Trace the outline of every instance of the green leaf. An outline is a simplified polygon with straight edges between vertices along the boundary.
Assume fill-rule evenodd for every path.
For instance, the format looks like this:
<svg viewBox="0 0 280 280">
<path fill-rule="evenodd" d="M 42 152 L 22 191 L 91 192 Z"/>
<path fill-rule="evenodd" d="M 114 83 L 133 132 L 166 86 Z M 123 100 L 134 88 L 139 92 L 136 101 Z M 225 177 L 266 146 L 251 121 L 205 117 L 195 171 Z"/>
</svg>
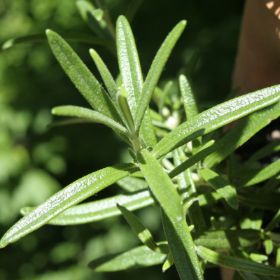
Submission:
<svg viewBox="0 0 280 280">
<path fill-rule="evenodd" d="M 205 181 L 206 181 L 225 199 L 229 206 L 233 208 L 233 209 L 237 209 L 238 207 L 237 193 L 235 188 L 231 185 L 229 183 L 227 180 L 215 172 L 209 169 L 204 168 L 206 169 L 201 169 L 200 168 L 199 173 Z"/>
<path fill-rule="evenodd" d="M 52 196 L 29 214 L 21 219 L 7 231 L 0 241 L 0 248 L 2 248 L 39 228 L 56 216 L 68 208 L 82 201 L 114 183 L 124 177 L 129 175 L 132 171 L 136 170 L 130 165 L 108 167 L 92 173 L 83 177 L 72 183 Z"/>
<path fill-rule="evenodd" d="M 73 225 L 89 223 L 100 221 L 112 217 L 122 215 L 116 204 L 121 204 L 131 211 L 132 211 L 146 207 L 154 203 L 149 191 L 143 191 L 138 193 L 130 195 L 119 195 L 108 198 L 102 199 L 96 201 L 84 203 L 70 208 L 64 211 L 60 214 L 51 219 L 48 223 L 55 225 Z M 30 214 L 29 213 L 34 210 L 34 207 L 26 207 L 21 209 L 21 213 L 24 215 Z"/>
<path fill-rule="evenodd" d="M 130 26 L 128 22 L 124 16 L 120 16 L 117 21 L 117 47 L 119 66 L 121 74 L 122 81 L 126 91 L 128 95 L 127 98 L 130 110 L 132 114 L 133 120 L 135 120 L 135 114 L 137 106 L 137 101 L 142 90 L 143 86 L 143 80 L 141 67 L 137 50 L 134 37 Z M 143 136 L 143 139 L 147 146 L 151 146 L 153 147 L 156 143 L 156 138 L 153 129 L 148 111 L 147 111 L 140 131 L 140 135 Z"/>
<path fill-rule="evenodd" d="M 183 103 L 185 111 L 186 117 L 187 115 L 187 120 L 189 120 L 196 116 L 198 113 L 198 108 L 191 88 L 189 82 L 186 77 L 187 76 L 181 75 L 180 74 L 179 81 L 180 91 L 183 99 Z"/>
<path fill-rule="evenodd" d="M 170 177 L 173 178 L 175 177 L 182 172 L 191 167 L 195 164 L 202 160 L 208 155 L 213 152 L 214 148 L 213 147 L 215 141 L 213 140 L 211 140 L 201 147 L 201 149 L 197 150 L 196 153 L 181 163 L 172 170 L 169 174 Z"/>
<path fill-rule="evenodd" d="M 127 129 L 119 123 L 104 115 L 103 114 L 93 110 L 77 106 L 65 105 L 67 106 L 62 106 L 54 107 L 52 110 L 52 114 L 56 115 L 61 116 L 75 117 L 85 119 L 95 123 L 100 123 L 105 125 L 115 130 L 121 134 L 127 135 L 128 133 Z"/>
<path fill-rule="evenodd" d="M 254 169 L 252 173 L 250 172 L 246 173 L 237 181 L 242 185 L 247 186 L 251 186 L 262 182 L 271 178 L 276 175 L 280 174 L 280 159 L 278 159 L 265 167 L 261 169 L 255 170 Z"/>
<path fill-rule="evenodd" d="M 165 261 L 162 266 L 162 272 L 165 272 L 174 265 L 174 261 L 171 253 L 168 253 Z"/>
<path fill-rule="evenodd" d="M 162 44 L 155 57 L 150 68 L 144 83 L 142 92 L 139 98 L 137 109 L 135 115 L 135 126 L 137 131 L 139 130 L 142 120 L 147 109 L 149 105 L 150 100 L 159 80 L 161 74 L 172 51 L 176 43 L 183 31 L 186 25 L 186 21 L 185 20 L 178 23 L 171 31 L 166 38 Z"/>
<path fill-rule="evenodd" d="M 117 47 L 119 66 L 121 74 L 122 81 L 128 95 L 128 103 L 134 117 L 138 97 L 142 90 L 143 85 L 143 81 L 142 72 L 139 60 L 137 49 L 135 44 L 135 40 L 130 26 L 128 22 L 124 16 L 120 16 L 117 21 L 116 33 L 117 41 Z"/>
<path fill-rule="evenodd" d="M 257 263 L 250 260 L 237 257 L 223 255 L 207 248 L 198 245 L 197 249 L 197 253 L 198 253 L 200 257 L 209 262 L 220 266 L 227 267 L 237 270 L 242 271 L 251 272 L 256 274 L 265 275 L 276 276 L 280 277 L 280 270 L 276 268 L 266 265 Z"/>
<path fill-rule="evenodd" d="M 159 252 L 152 251 L 148 247 L 144 246 L 140 246 L 132 249 L 123 253 L 110 256 L 106 257 L 106 256 L 96 260 L 92 261 L 89 265 L 92 269 L 98 272 L 110 272 L 126 270 L 134 268 L 143 267 L 147 267 L 157 265 L 163 263 L 166 257 L 166 255 Z"/>
<path fill-rule="evenodd" d="M 207 246 L 208 248 L 220 250 L 230 250 L 234 247 L 235 248 L 243 248 L 250 247 L 257 244 L 261 238 L 261 232 L 257 230 L 243 229 L 245 230 L 223 230 L 207 231 L 200 235 L 195 240 L 195 244 L 198 246 Z"/>
<path fill-rule="evenodd" d="M 93 4 L 88 1 L 83 0 L 79 0 L 75 2 L 77 3 L 76 4 L 79 12 L 84 21 L 87 23 L 91 30 L 97 34 L 102 37 L 105 35 L 106 27 L 107 29 L 107 24 L 103 16 L 104 16 L 104 12 L 102 9 L 96 8 Z"/>
<path fill-rule="evenodd" d="M 235 150 L 246 142 L 259 131 L 266 126 L 273 120 L 278 118 L 280 115 L 280 102 L 269 107 L 256 112 L 247 117 L 243 119 L 239 122 L 225 134 L 225 136 L 218 140 L 214 146 L 215 151 L 210 155 L 206 159 L 204 163 L 207 167 L 212 167 L 220 162 L 233 152 Z"/>
<path fill-rule="evenodd" d="M 117 94 L 118 88 L 116 83 L 112 75 L 102 59 L 99 55 L 94 49 L 90 49 L 90 54 L 100 74 L 109 93 L 113 101 L 117 102 Z"/>
<path fill-rule="evenodd" d="M 137 236 L 141 242 L 152 250 L 157 250 L 158 248 L 157 244 L 155 242 L 151 233 L 140 221 L 132 212 L 128 210 L 124 207 L 120 205 L 117 205 L 118 209 L 119 209 L 129 225 L 133 231 Z"/>
<path fill-rule="evenodd" d="M 118 185 L 125 190 L 129 192 L 134 192 L 141 191 L 148 188 L 148 187 L 147 183 L 143 180 L 139 178 L 131 177 L 125 177 L 117 182 Z"/>
<path fill-rule="evenodd" d="M 48 29 L 46 32 L 49 44 L 56 58 L 70 79 L 83 96 L 95 110 L 115 120 L 119 120 L 118 115 L 109 97 L 96 79 L 92 74 L 87 67 L 73 50 L 63 38 L 56 33 Z"/>
<path fill-rule="evenodd" d="M 142 150 L 140 151 L 138 156 L 140 169 L 144 176 L 153 194 L 161 207 L 163 216 L 164 228 L 170 249 L 173 255 L 174 261 L 180 276 L 183 279 L 203 279 L 201 269 L 194 248 L 194 244 L 190 232 L 190 230 L 186 222 L 180 197 L 176 190 L 176 189 L 169 176 L 165 172 L 160 164 L 152 154 L 147 150 Z"/>
<path fill-rule="evenodd" d="M 280 100 L 280 86 L 278 85 L 251 93 L 235 98 L 211 108 L 199 114 L 190 121 L 184 122 L 161 140 L 154 148 L 154 154 L 159 158 L 165 155 L 172 150 L 200 136 L 213 131 L 227 124 L 243 117 L 258 110 L 268 106 Z"/>
</svg>

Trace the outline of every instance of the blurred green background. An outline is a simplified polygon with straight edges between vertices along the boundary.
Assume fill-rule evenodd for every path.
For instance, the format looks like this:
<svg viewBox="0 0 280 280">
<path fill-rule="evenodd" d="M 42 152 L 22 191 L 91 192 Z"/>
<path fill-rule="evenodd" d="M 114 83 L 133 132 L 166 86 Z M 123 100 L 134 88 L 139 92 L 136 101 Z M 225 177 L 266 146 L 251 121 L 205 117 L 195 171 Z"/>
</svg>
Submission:
<svg viewBox="0 0 280 280">
<path fill-rule="evenodd" d="M 54 106 L 65 104 L 87 105 L 55 60 L 46 42 L 19 44 L 12 48 L 0 52 L 0 233 L 2 234 L 20 217 L 19 210 L 23 206 L 39 204 L 62 187 L 83 175 L 102 167 L 115 163 L 126 158 L 125 148 L 107 128 L 91 124 L 56 127 L 48 127 L 52 120 L 50 109 Z M 221 101 L 230 93 L 232 71 L 237 48 L 240 25 L 242 15 L 243 1 L 223 1 L 167 0 L 155 1 L 140 1 L 132 23 L 145 74 L 157 49 L 167 33 L 175 23 L 184 18 L 188 20 L 188 25 L 165 70 L 162 80 L 177 78 L 179 72 L 187 74 L 202 108 Z M 106 254 L 118 252 L 132 247 L 139 242 L 120 217 L 99 223 L 74 227 L 61 227 L 47 226 L 5 249 L 0 251 L 0 280 L 11 279 L 54 280 L 67 279 L 143 279 L 175 279 L 176 274 L 172 269 L 164 274 L 160 274 L 160 267 L 108 274 L 94 274 L 87 266 L 88 261 Z M 51 28 L 62 35 L 71 36 L 77 34 L 82 34 L 90 38 L 95 36 L 81 18 L 77 10 L 75 0 L 0 0 L 0 43 L 15 37 L 33 34 L 43 34 L 46 28 Z M 93 46 L 99 51 L 114 74 L 117 75 L 117 62 L 115 57 L 103 47 L 86 44 L 70 43 L 95 74 L 97 74 L 87 50 Z M 119 14 L 131 15 L 136 0 L 107 0 L 102 2 L 106 4 L 114 22 Z M 161 236 L 158 214 L 155 209 L 147 209 L 137 212 L 151 230 Z M 114 187 L 98 196 L 102 197 L 115 192 Z M 216 271 L 209 270 L 209 276 Z"/>
</svg>

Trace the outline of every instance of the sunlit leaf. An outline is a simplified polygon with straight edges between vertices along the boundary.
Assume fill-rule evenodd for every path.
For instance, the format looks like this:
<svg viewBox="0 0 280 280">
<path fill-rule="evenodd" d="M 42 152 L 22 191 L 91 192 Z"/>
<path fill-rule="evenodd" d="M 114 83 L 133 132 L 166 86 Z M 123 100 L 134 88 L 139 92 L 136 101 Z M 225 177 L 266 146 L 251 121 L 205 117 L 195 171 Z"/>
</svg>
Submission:
<svg viewBox="0 0 280 280">
<path fill-rule="evenodd" d="M 153 194 L 160 205 L 162 212 L 164 228 L 165 232 L 175 265 L 181 278 L 190 277 L 187 279 L 203 279 L 201 270 L 194 248 L 194 244 L 191 236 L 190 231 L 185 219 L 181 200 L 179 195 L 176 190 L 176 189 L 169 176 L 165 172 L 160 164 L 152 154 L 147 150 L 141 150 L 139 153 L 139 161 L 140 168 Z"/>
<path fill-rule="evenodd" d="M 158 81 L 166 63 L 176 43 L 183 31 L 186 25 L 186 21 L 181 21 L 173 28 L 166 38 L 162 44 L 155 57 L 150 68 L 144 83 L 142 92 L 140 97 L 135 115 L 135 123 L 136 129 L 137 131 L 140 127 L 144 114 L 147 109 L 152 95 L 154 90 L 157 85 Z"/>
<path fill-rule="evenodd" d="M 280 115 L 280 102 L 269 107 L 256 112 L 243 119 L 239 122 L 225 134 L 225 136 L 218 140 L 216 142 L 214 146 L 215 151 L 210 155 L 206 159 L 204 162 L 206 166 L 211 167 L 219 163 L 228 156 L 239 147 L 241 146 L 254 136 L 256 133 L 269 124 L 272 120 L 277 119 Z"/>
<path fill-rule="evenodd" d="M 65 72 L 79 91 L 94 109 L 103 114 L 116 120 L 120 119 L 119 118 L 117 112 L 108 96 L 99 83 L 83 62 L 69 45 L 63 38 L 53 31 L 47 30 L 46 32 L 49 44 L 56 58 Z"/>
<path fill-rule="evenodd" d="M 98 192 L 114 183 L 124 177 L 129 175 L 134 170 L 131 165 L 125 165 L 123 166 L 107 167 L 80 178 L 52 196 L 47 200 L 26 216 L 21 219 L 7 231 L 0 241 L 0 249 L 6 246 L 10 243 L 14 242 L 37 229 L 68 208 L 75 205 Z"/>
<path fill-rule="evenodd" d="M 57 225 L 74 225 L 79 224 L 90 223 L 99 221 L 116 216 L 122 215 L 117 206 L 119 204 L 124 206 L 131 211 L 143 208 L 153 204 L 154 202 L 151 196 L 149 191 L 145 191 L 134 194 L 128 195 L 119 195 L 103 199 L 98 200 L 91 202 L 83 203 L 72 207 L 66 210 L 60 214 L 56 216 L 47 223 Z M 26 215 L 35 209 L 33 207 L 26 207 L 21 210 L 22 215 Z"/>
<path fill-rule="evenodd" d="M 165 155 L 172 150 L 200 136 L 213 131 L 227 124 L 243 117 L 258 110 L 268 106 L 280 100 L 280 85 L 267 88 L 235 98 L 211 108 L 199 114 L 190 121 L 186 121 L 172 131 L 157 144 L 154 149 L 154 154 L 159 158 Z"/>
<path fill-rule="evenodd" d="M 98 272 L 109 272 L 120 271 L 135 268 L 143 267 L 147 267 L 157 265 L 163 263 L 167 255 L 157 252 L 153 251 L 146 246 L 141 246 L 127 251 L 123 253 L 105 257 L 92 261 L 89 265 L 92 269 Z"/>
<path fill-rule="evenodd" d="M 113 129 L 122 134 L 126 134 L 128 133 L 126 128 L 119 123 L 108 117 L 96 111 L 89 109 L 77 106 L 67 105 L 63 106 L 59 106 L 52 109 L 52 114 L 59 116 L 75 117 L 80 118 L 91 121 L 91 122 L 100 123 L 105 125 Z"/>
</svg>

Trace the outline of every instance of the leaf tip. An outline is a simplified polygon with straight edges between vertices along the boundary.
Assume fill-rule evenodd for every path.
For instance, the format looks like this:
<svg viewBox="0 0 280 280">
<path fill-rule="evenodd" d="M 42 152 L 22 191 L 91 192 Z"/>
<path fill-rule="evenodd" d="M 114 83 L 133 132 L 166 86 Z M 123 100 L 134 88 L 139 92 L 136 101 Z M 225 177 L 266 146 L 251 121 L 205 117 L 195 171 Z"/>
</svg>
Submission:
<svg viewBox="0 0 280 280">
<path fill-rule="evenodd" d="M 54 32 L 50 29 L 46 29 L 45 32 L 48 37 L 50 35 Z"/>
<path fill-rule="evenodd" d="M 15 40 L 12 39 L 8 40 L 2 44 L 1 48 L 2 50 L 6 50 L 12 47 L 14 43 L 14 41 Z"/>
<path fill-rule="evenodd" d="M 51 109 L 51 113 L 52 115 L 56 115 L 57 113 L 57 107 L 55 107 Z"/>
<path fill-rule="evenodd" d="M 97 52 L 93 49 L 91 48 L 89 51 L 89 52 L 92 57 L 96 57 L 97 56 Z"/>
<path fill-rule="evenodd" d="M 8 243 L 3 237 L 0 241 L 0 249 L 5 248 L 8 244 Z"/>
</svg>

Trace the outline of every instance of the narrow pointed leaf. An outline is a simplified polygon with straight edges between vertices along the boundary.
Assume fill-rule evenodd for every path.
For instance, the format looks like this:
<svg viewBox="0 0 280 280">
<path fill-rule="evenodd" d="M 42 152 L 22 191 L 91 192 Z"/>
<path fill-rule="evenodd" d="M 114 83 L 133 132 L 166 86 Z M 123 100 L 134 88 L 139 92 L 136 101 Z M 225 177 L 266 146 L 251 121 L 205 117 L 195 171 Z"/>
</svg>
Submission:
<svg viewBox="0 0 280 280">
<path fill-rule="evenodd" d="M 279 141 L 274 141 L 266 145 L 262 148 L 257 151 L 249 158 L 247 162 L 252 162 L 257 161 L 266 157 L 267 156 L 271 155 L 280 151 L 280 141 L 278 140 Z M 280 116 L 280 111 L 279 114 Z"/>
<path fill-rule="evenodd" d="M 275 268 L 270 266 L 258 263 L 255 262 L 250 260 L 237 257 L 229 256 L 218 253 L 205 247 L 199 246 L 198 248 L 197 246 L 197 251 L 200 257 L 209 262 L 220 266 L 231 268 L 236 270 L 241 271 L 251 272 L 257 274 L 271 276 L 276 276 L 280 277 L 280 269 Z"/>
<path fill-rule="evenodd" d="M 179 80 L 180 91 L 183 99 L 183 103 L 185 111 L 186 116 L 188 121 L 198 114 L 198 108 L 190 85 L 188 80 L 185 75 L 180 75 Z"/>
<path fill-rule="evenodd" d="M 165 137 L 154 147 L 154 154 L 159 158 L 165 155 L 172 150 L 200 136 L 213 131 L 229 123 L 241 118 L 258 110 L 268 106 L 280 100 L 280 85 L 267 88 L 235 98 L 211 108 L 199 114 L 190 121 L 184 122 Z"/>
<path fill-rule="evenodd" d="M 63 38 L 53 31 L 47 30 L 46 32 L 49 44 L 56 58 L 65 72 L 73 83 L 83 96 L 93 108 L 103 114 L 116 120 L 118 120 L 118 116 L 114 107 L 109 97 L 96 79 L 79 57 L 69 45 Z"/>
<path fill-rule="evenodd" d="M 280 174 L 280 159 L 278 159 L 265 167 L 259 170 L 254 171 L 252 174 L 243 174 L 243 178 L 242 176 L 240 180 L 237 181 L 241 182 L 239 183 L 245 186 L 251 186 L 262 182 L 271 178 L 276 175 Z"/>
<path fill-rule="evenodd" d="M 269 124 L 272 120 L 277 119 L 280 115 L 280 102 L 279 102 L 269 107 L 256 112 L 243 119 L 227 132 L 225 136 L 216 142 L 214 146 L 215 151 L 210 155 L 206 159 L 204 163 L 208 167 L 210 168 L 219 163 L 228 156 L 236 149 L 241 146 L 254 136 L 255 134 Z"/>
<path fill-rule="evenodd" d="M 89 1 L 83 0 L 78 0 L 76 3 L 79 12 L 82 18 L 88 25 L 91 30 L 98 35 L 98 37 L 111 39 L 114 37 L 110 37 L 114 34 L 110 34 L 111 30 L 107 27 L 109 27 L 104 17 L 105 13 L 103 9 L 97 8 Z"/>
<path fill-rule="evenodd" d="M 139 60 L 137 49 L 135 44 L 135 40 L 130 26 L 128 22 L 124 16 L 120 16 L 117 21 L 117 47 L 119 66 L 121 74 L 122 81 L 128 95 L 128 103 L 132 112 L 133 112 L 133 118 L 136 107 L 137 99 L 142 90 L 143 85 L 143 81 L 142 72 Z"/>
<path fill-rule="evenodd" d="M 153 93 L 156 87 L 162 72 L 171 53 L 177 41 L 181 35 L 186 25 L 186 21 L 181 21 L 173 28 L 166 38 L 162 44 L 155 57 L 150 68 L 144 83 L 143 88 L 138 104 L 135 116 L 135 121 L 136 131 L 140 128 L 141 123 L 145 113 L 148 107 Z"/>
<path fill-rule="evenodd" d="M 185 170 L 184 168 L 184 171 L 179 173 L 182 173 L 177 176 L 177 181 L 181 191 L 185 191 L 183 198 L 196 197 L 197 197 L 197 190 L 192 178 L 191 171 L 189 170 Z M 203 232 L 207 227 L 204 219 L 203 214 L 200 208 L 199 203 L 198 201 L 193 201 L 192 205 L 186 208 L 188 216 L 189 216 L 191 222 L 194 226 L 197 233 Z M 174 162 L 177 166 L 169 173 L 169 175 L 172 179 L 172 175 L 176 176 L 176 172 L 172 173 L 175 169 L 175 172 L 179 166 L 179 168 L 187 161 L 183 161 L 186 157 L 184 153 L 182 148 L 180 148 L 174 151 Z"/>
<path fill-rule="evenodd" d="M 119 66 L 121 74 L 122 81 L 128 95 L 127 97 L 129 106 L 133 116 L 133 120 L 135 120 L 135 114 L 137 106 L 137 101 L 142 90 L 143 86 L 143 80 L 141 67 L 137 50 L 134 37 L 130 26 L 128 22 L 124 16 L 120 16 L 117 21 L 117 47 Z M 143 136 L 143 139 L 147 146 L 153 147 L 156 143 L 155 133 L 151 124 L 150 116 L 148 111 L 146 111 L 144 121 L 140 131 L 140 135 Z"/>
<path fill-rule="evenodd" d="M 241 248 L 250 247 L 254 245 L 258 244 L 261 238 L 261 232 L 257 230 L 245 229 L 241 230 L 230 230 L 222 231 L 224 230 L 207 231 L 200 235 L 195 240 L 195 244 L 198 246 L 206 246 L 211 249 L 222 250 L 231 250 L 233 246 L 236 248 Z"/>
<path fill-rule="evenodd" d="M 151 233 L 140 221 L 137 217 L 137 216 L 132 213 L 132 212 L 128 210 L 124 207 L 120 205 L 118 205 L 118 209 L 119 209 L 129 225 L 133 231 L 137 236 L 141 242 L 152 250 L 156 250 L 158 248 L 155 242 Z"/>
<path fill-rule="evenodd" d="M 52 109 L 52 114 L 60 116 L 75 117 L 84 119 L 88 120 L 92 122 L 99 123 L 103 124 L 113 129 L 122 134 L 127 134 L 128 132 L 126 128 L 119 123 L 108 117 L 96 111 L 89 109 L 77 106 L 65 105 L 67 106 L 59 106 Z"/>
<path fill-rule="evenodd" d="M 233 208 L 233 209 L 237 209 L 238 207 L 237 193 L 235 188 L 231 185 L 229 183 L 227 180 L 215 172 L 209 169 L 204 168 L 206 169 L 203 169 L 199 170 L 199 173 L 205 181 L 206 181 L 225 199 L 229 206 Z"/>
<path fill-rule="evenodd" d="M 173 178 L 175 177 L 182 172 L 191 167 L 195 164 L 202 160 L 211 153 L 213 152 L 214 148 L 213 149 L 214 140 L 212 140 L 210 141 L 200 149 L 193 155 L 181 163 L 172 170 L 169 174 L 170 177 Z"/>
<path fill-rule="evenodd" d="M 162 272 L 165 272 L 174 265 L 174 261 L 171 253 L 168 253 L 165 261 L 162 266 Z"/>
<path fill-rule="evenodd" d="M 151 196 L 149 191 L 143 191 L 138 193 L 130 195 L 119 195 L 108 198 L 102 199 L 96 201 L 84 203 L 72 207 L 64 211 L 60 214 L 51 219 L 48 223 L 55 225 L 73 225 L 89 223 L 100 221 L 109 218 L 121 215 L 121 212 L 116 205 L 120 204 L 124 206 L 131 211 L 143 208 L 153 204 L 154 202 Z M 34 207 L 26 207 L 21 209 L 21 213 L 24 215 L 30 214 L 29 213 L 34 210 Z"/>
<path fill-rule="evenodd" d="M 133 170 L 131 165 L 108 167 L 92 173 L 83 177 L 72 183 L 52 196 L 46 201 L 40 205 L 33 211 L 29 214 L 21 219 L 7 231 L 0 241 L 0 248 L 2 248 L 13 242 L 34 231 L 68 208 L 82 201 L 114 183 L 124 177 L 129 175 Z"/>
<path fill-rule="evenodd" d="M 108 91 L 113 101 L 114 100 L 116 103 L 117 99 L 117 95 L 118 87 L 112 75 L 104 62 L 97 52 L 93 49 L 90 49 L 90 54 L 99 72 Z"/>
<path fill-rule="evenodd" d="M 194 245 L 188 225 L 187 225 L 183 211 L 182 202 L 178 193 L 177 192 L 175 187 L 167 173 L 165 172 L 160 164 L 152 154 L 147 150 L 141 150 L 139 153 L 139 161 L 140 168 L 153 194 L 160 205 L 162 210 L 166 236 L 178 271 L 182 279 L 202 279 L 202 272 L 194 249 Z"/>
<path fill-rule="evenodd" d="M 143 267 L 147 267 L 151 266 L 158 265 L 164 262 L 166 255 L 159 252 L 153 251 L 146 246 L 141 246 L 132 249 L 123 253 L 101 258 L 93 261 L 89 265 L 94 271 L 101 272 L 110 272 L 126 270 L 136 268 Z"/>
</svg>

